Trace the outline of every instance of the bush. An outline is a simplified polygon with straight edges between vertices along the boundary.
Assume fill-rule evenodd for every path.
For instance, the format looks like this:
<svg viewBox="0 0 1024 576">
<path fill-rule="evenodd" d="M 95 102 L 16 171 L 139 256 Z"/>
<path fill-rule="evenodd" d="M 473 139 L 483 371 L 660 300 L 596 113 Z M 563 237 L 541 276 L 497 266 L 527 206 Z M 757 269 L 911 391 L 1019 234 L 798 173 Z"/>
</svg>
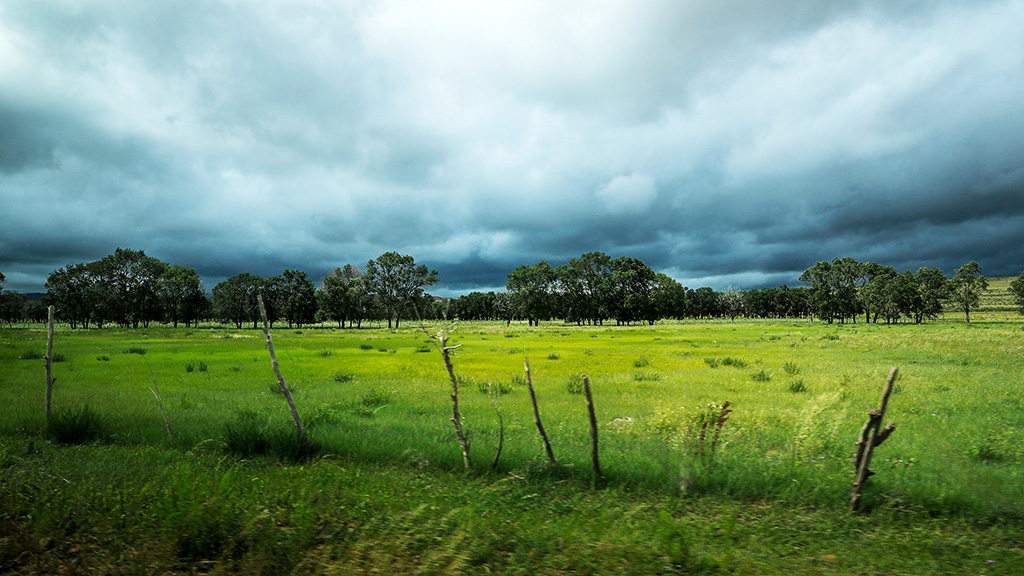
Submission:
<svg viewBox="0 0 1024 576">
<path fill-rule="evenodd" d="M 807 388 L 803 380 L 804 379 L 797 379 L 790 382 L 788 386 L 788 390 L 793 393 L 802 393 L 807 391 Z"/>
<path fill-rule="evenodd" d="M 101 415 L 86 405 L 79 408 L 75 408 L 56 411 L 52 415 L 49 428 L 51 437 L 58 442 L 65 444 L 83 444 L 104 438 L 105 432 L 105 422 Z"/>
<path fill-rule="evenodd" d="M 584 394 L 584 386 L 581 374 L 573 374 L 567 378 L 565 385 L 566 390 L 571 394 Z"/>
<path fill-rule="evenodd" d="M 637 382 L 650 381 L 655 381 L 660 380 L 660 373 L 652 371 L 633 371 L 632 376 L 633 380 Z"/>
<path fill-rule="evenodd" d="M 263 417 L 255 412 L 249 411 L 245 411 L 237 413 L 234 420 L 225 424 L 223 437 L 225 450 L 229 453 L 245 458 L 266 454 L 269 450 L 271 445 L 267 423 Z"/>
</svg>

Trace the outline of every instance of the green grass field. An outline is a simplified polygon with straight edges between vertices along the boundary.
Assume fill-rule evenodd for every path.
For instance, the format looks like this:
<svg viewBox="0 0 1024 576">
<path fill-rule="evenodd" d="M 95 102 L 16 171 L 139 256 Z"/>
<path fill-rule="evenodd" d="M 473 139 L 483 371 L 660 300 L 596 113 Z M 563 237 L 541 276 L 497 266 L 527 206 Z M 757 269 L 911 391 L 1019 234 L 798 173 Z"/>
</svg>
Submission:
<svg viewBox="0 0 1024 576">
<path fill-rule="evenodd" d="M 44 328 L 26 325 L 0 330 L 0 535 L 0 572 L 25 573 L 93 568 L 108 572 L 412 573 L 881 573 L 1020 574 L 1024 563 L 1024 387 L 1024 324 L 1017 315 L 993 312 L 968 325 L 955 317 L 925 325 L 827 325 L 805 320 L 665 323 L 650 327 L 463 324 L 453 333 L 463 424 L 470 436 L 474 469 L 466 475 L 451 420 L 450 385 L 439 354 L 422 330 L 277 329 L 272 333 L 282 369 L 320 453 L 299 463 L 271 455 L 244 457 L 225 450 L 226 439 L 246 423 L 272 435 L 288 435 L 290 416 L 270 366 L 262 331 L 223 328 L 57 331 L 54 411 L 89 411 L 100 420 L 99 440 L 72 447 L 44 440 Z M 848 514 L 854 442 L 869 408 L 876 407 L 890 366 L 901 369 L 886 419 L 900 426 L 876 451 L 862 515 Z M 586 373 L 592 382 L 600 435 L 603 478 L 592 488 L 589 427 L 578 375 Z M 540 409 L 559 467 L 548 466 L 523 379 L 523 357 L 528 355 Z M 732 411 L 712 452 L 710 431 L 700 457 L 700 423 L 727 400 Z M 485 389 L 491 383 L 504 421 L 504 446 L 496 471 L 490 469 L 499 440 L 498 420 Z M 155 378 L 172 435 L 170 440 L 152 389 Z"/>
</svg>

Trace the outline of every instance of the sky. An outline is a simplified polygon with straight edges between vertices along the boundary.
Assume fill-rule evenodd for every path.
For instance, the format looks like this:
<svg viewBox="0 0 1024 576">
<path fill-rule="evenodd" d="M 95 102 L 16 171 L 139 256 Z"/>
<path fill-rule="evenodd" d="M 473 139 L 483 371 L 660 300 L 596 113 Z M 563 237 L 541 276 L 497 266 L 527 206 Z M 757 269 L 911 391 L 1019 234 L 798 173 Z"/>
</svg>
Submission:
<svg viewBox="0 0 1024 576">
<path fill-rule="evenodd" d="M 844 256 L 909 270 L 935 266 L 948 273 L 974 259 L 987 277 L 1021 275 L 1024 264 L 1024 0 L 831 0 L 702 0 L 498 1 L 478 0 L 174 0 L 132 1 L 6 0 L 0 4 L 0 269 L 7 289 L 40 293 L 49 273 L 66 264 L 97 260 L 122 246 L 198 270 L 207 288 L 241 271 L 269 276 L 297 268 L 316 280 L 348 262 L 360 266 L 388 250 L 407 254 L 440 273 L 437 296 L 501 289 L 512 268 L 545 260 L 556 266 L 591 250 L 635 258 L 693 288 L 799 285 L 798 276 L 815 262 Z"/>
</svg>

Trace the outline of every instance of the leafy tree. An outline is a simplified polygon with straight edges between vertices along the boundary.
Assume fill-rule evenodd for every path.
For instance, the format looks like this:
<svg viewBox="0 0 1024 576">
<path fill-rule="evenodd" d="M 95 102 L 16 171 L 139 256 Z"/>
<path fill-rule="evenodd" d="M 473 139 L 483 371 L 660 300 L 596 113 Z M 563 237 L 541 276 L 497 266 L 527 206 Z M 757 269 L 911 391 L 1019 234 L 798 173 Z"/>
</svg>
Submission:
<svg viewBox="0 0 1024 576">
<path fill-rule="evenodd" d="M 609 307 L 612 316 L 620 323 L 630 324 L 635 321 L 647 321 L 652 324 L 657 318 L 656 310 L 652 296 L 656 283 L 656 273 L 640 260 L 632 257 L 619 257 L 611 261 L 612 274 Z"/>
<path fill-rule="evenodd" d="M 234 323 L 237 328 L 241 328 L 243 323 L 249 321 L 257 322 L 258 313 L 257 304 L 257 295 L 264 286 L 266 279 L 246 272 L 238 274 L 219 283 L 212 290 L 213 295 L 214 313 L 221 321 Z"/>
<path fill-rule="evenodd" d="M 372 294 L 376 297 L 388 319 L 388 327 L 398 327 L 402 313 L 424 295 L 424 288 L 437 283 L 438 275 L 436 270 L 430 270 L 424 265 L 416 266 L 413 256 L 401 255 L 396 252 L 387 252 L 367 262 L 366 276 Z"/>
<path fill-rule="evenodd" d="M 951 286 L 949 280 L 941 270 L 936 268 L 931 269 L 922 267 L 914 274 L 917 283 L 920 296 L 920 305 L 914 312 L 915 322 L 920 323 L 925 319 L 938 317 L 943 312 L 943 301 L 948 298 Z"/>
<path fill-rule="evenodd" d="M 506 287 L 511 299 L 511 303 L 514 314 L 527 319 L 530 326 L 539 324 L 540 320 L 550 318 L 553 307 L 554 288 L 557 277 L 556 271 L 544 260 L 533 266 L 521 265 L 508 274 Z"/>
<path fill-rule="evenodd" d="M 159 318 L 158 284 L 168 265 L 160 260 L 146 255 L 144 251 L 117 248 L 114 254 L 106 256 L 97 263 L 102 282 L 110 289 L 110 318 L 121 326 L 137 328 L 141 324 L 148 326 L 150 321 Z"/>
<path fill-rule="evenodd" d="M 282 275 L 280 284 L 281 292 L 279 296 L 282 306 L 282 311 L 290 329 L 294 324 L 300 327 L 304 324 L 308 324 L 314 321 L 317 308 L 315 286 L 305 272 L 290 269 L 286 269 Z"/>
<path fill-rule="evenodd" d="M 974 260 L 957 269 L 950 283 L 950 298 L 954 305 L 965 313 L 965 319 L 969 324 L 971 310 L 976 308 L 980 301 L 980 295 L 988 289 L 988 280 L 980 274 L 980 265 Z"/>
<path fill-rule="evenodd" d="M 1009 286 L 1009 290 L 1013 297 L 1020 313 L 1024 315 L 1024 272 L 1019 277 L 1012 281 Z"/>
<path fill-rule="evenodd" d="M 200 276 L 194 269 L 180 265 L 169 265 L 160 278 L 158 288 L 158 293 L 166 318 L 172 322 L 175 328 L 180 320 L 190 327 L 193 322 L 197 322 L 204 309 L 207 302 Z"/>
<path fill-rule="evenodd" d="M 688 288 L 682 286 L 679 282 L 663 273 L 658 273 L 655 278 L 656 286 L 652 295 L 659 318 L 683 318 L 686 313 Z"/>
<path fill-rule="evenodd" d="M 562 297 L 563 315 L 566 320 L 580 323 L 600 324 L 607 316 L 609 292 L 612 287 L 611 257 L 602 252 L 594 251 L 582 255 L 578 258 L 571 259 L 568 264 L 559 266 L 556 270 L 558 286 Z"/>
<path fill-rule="evenodd" d="M 347 321 L 350 325 L 361 326 L 361 320 L 370 316 L 372 304 L 372 299 L 364 272 L 349 263 L 342 268 L 337 268 L 324 279 L 317 294 L 317 299 L 321 316 L 329 320 L 338 322 L 340 327 L 344 328 Z"/>
<path fill-rule="evenodd" d="M 54 306 L 56 314 L 61 320 L 69 323 L 71 328 L 75 329 L 80 325 L 87 329 L 94 310 L 98 303 L 94 298 L 92 287 L 99 280 L 95 272 L 95 266 L 91 267 L 84 263 L 66 265 L 50 273 L 45 284 L 47 292 L 45 298 L 47 303 Z"/>
<path fill-rule="evenodd" d="M 514 310 L 510 293 L 502 291 L 495 294 L 494 303 L 494 311 L 496 318 L 500 320 L 502 319 L 506 320 L 506 324 L 510 325 Z"/>
<path fill-rule="evenodd" d="M 25 316 L 27 300 L 25 295 L 14 291 L 6 290 L 0 290 L 0 324 L 4 323 L 9 324 L 23 320 Z"/>
<path fill-rule="evenodd" d="M 696 318 L 706 318 L 717 317 L 721 315 L 719 301 L 716 292 L 711 288 L 706 286 L 695 289 L 688 300 L 690 304 L 690 316 Z"/>
</svg>

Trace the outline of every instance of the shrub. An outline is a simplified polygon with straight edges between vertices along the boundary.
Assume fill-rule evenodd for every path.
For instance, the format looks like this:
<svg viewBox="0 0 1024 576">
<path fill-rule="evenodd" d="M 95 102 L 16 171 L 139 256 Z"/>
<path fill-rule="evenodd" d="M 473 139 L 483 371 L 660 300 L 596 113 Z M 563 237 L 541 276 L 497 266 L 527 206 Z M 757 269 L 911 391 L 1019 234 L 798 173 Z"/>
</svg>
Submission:
<svg viewBox="0 0 1024 576">
<path fill-rule="evenodd" d="M 584 388 L 581 374 L 573 374 L 568 377 L 565 384 L 566 391 L 572 394 L 584 394 Z"/>
<path fill-rule="evenodd" d="M 367 407 L 378 407 L 390 403 L 391 393 L 381 385 L 377 385 L 372 388 L 366 393 L 361 396 L 359 400 L 360 405 Z"/>
<path fill-rule="evenodd" d="M 310 459 L 322 451 L 322 445 L 308 437 L 304 439 L 300 437 L 297 430 L 290 426 L 271 429 L 268 438 L 270 451 L 282 459 L 294 462 L 300 462 Z"/>
<path fill-rule="evenodd" d="M 513 391 L 513 382 L 506 382 L 500 381 L 495 383 L 490 383 L 490 387 L 493 392 L 498 395 L 501 395 L 509 393 Z M 483 393 L 488 393 L 488 382 L 482 381 L 477 383 L 478 390 Z"/>
<path fill-rule="evenodd" d="M 37 360 L 45 358 L 45 354 L 37 350 L 29 350 L 22 354 L 19 358 L 25 360 Z"/>
<path fill-rule="evenodd" d="M 132 346 L 123 352 L 125 354 L 134 354 L 143 355 L 147 353 L 147 349 L 139 346 Z"/>
<path fill-rule="evenodd" d="M 105 434 L 105 424 L 101 415 L 86 405 L 79 408 L 75 408 L 55 411 L 51 418 L 49 429 L 52 438 L 58 442 L 65 444 L 83 444 L 101 439 Z"/>
<path fill-rule="evenodd" d="M 225 450 L 230 453 L 245 458 L 265 454 L 269 451 L 271 445 L 267 423 L 263 417 L 255 412 L 249 411 L 244 411 L 236 414 L 235 419 L 225 424 L 223 437 Z"/>
<path fill-rule="evenodd" d="M 796 363 L 790 362 L 786 362 L 783 366 L 783 370 L 790 375 L 794 375 L 799 372 L 799 368 Z"/>
<path fill-rule="evenodd" d="M 660 373 L 652 371 L 633 371 L 632 376 L 633 380 L 638 382 L 649 381 L 655 381 L 660 380 Z"/>
<path fill-rule="evenodd" d="M 767 382 L 771 380 L 771 374 L 762 369 L 757 372 L 751 374 L 751 379 L 758 382 Z"/>
<path fill-rule="evenodd" d="M 336 372 L 333 377 L 334 381 L 340 383 L 352 382 L 355 378 L 355 374 L 351 373 L 343 372 Z"/>
</svg>

